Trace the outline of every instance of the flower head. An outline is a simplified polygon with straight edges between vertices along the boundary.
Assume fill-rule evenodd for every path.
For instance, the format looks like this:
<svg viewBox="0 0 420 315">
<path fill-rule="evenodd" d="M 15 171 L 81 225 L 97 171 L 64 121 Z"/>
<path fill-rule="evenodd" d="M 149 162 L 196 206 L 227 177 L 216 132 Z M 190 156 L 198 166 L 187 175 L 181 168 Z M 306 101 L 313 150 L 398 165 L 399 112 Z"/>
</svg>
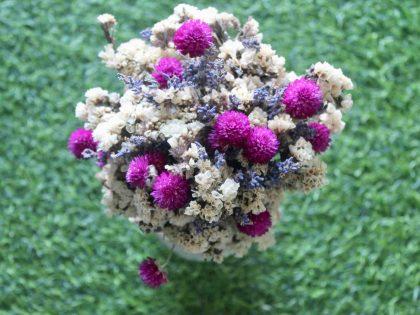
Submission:
<svg viewBox="0 0 420 315">
<path fill-rule="evenodd" d="M 244 151 L 244 155 L 250 162 L 255 163 L 263 164 L 267 163 L 274 157 L 277 152 L 279 146 L 279 142 L 276 136 L 272 130 L 268 128 L 264 127 L 254 127 L 249 134 L 246 141 Z"/>
<path fill-rule="evenodd" d="M 154 258 L 149 257 L 142 261 L 139 266 L 139 276 L 142 281 L 148 286 L 152 288 L 157 288 L 164 284 L 168 281 L 166 272 L 162 271 L 156 263 Z"/>
<path fill-rule="evenodd" d="M 145 188 L 146 180 L 148 176 L 148 167 L 151 165 L 155 166 L 156 170 L 159 172 L 163 172 L 166 162 L 166 158 L 164 154 L 157 151 L 153 151 L 137 157 L 132 160 L 129 165 L 126 175 L 126 181 L 133 187 Z"/>
<path fill-rule="evenodd" d="M 315 122 L 312 122 L 308 124 L 309 128 L 311 128 L 315 131 L 315 135 L 311 138 L 307 139 L 312 145 L 313 150 L 318 153 L 326 151 L 329 146 L 330 142 L 330 132 L 329 130 L 324 124 Z"/>
<path fill-rule="evenodd" d="M 158 176 L 155 181 L 153 185 L 151 194 L 154 199 L 154 201 L 160 208 L 167 209 L 170 211 L 173 211 L 183 207 L 187 204 L 190 199 L 191 192 L 190 187 L 188 181 L 179 175 L 168 172 L 165 171 Z"/>
<path fill-rule="evenodd" d="M 223 113 L 217 117 L 216 122 L 214 126 L 214 134 L 211 134 L 209 140 L 213 147 L 223 147 L 229 145 L 235 147 L 242 147 L 250 132 L 251 126 L 248 117 L 244 114 L 237 111 L 231 110 Z"/>
<path fill-rule="evenodd" d="M 312 116 L 318 111 L 321 106 L 323 102 L 323 94 L 319 86 L 312 80 L 305 78 L 301 78 L 290 83 L 285 90 L 282 101 L 286 106 L 286 112 L 295 118 L 304 119 Z"/>
<path fill-rule="evenodd" d="M 203 55 L 206 49 L 210 47 L 213 41 L 212 34 L 212 30 L 210 26 L 206 23 L 200 20 L 188 20 L 182 24 L 180 28 L 175 32 L 173 41 L 178 51 L 185 55 L 189 54 L 191 58 L 192 57 L 197 57 Z"/>
<path fill-rule="evenodd" d="M 126 175 L 126 181 L 134 188 L 136 187 L 143 188 L 145 187 L 146 181 L 148 174 L 148 170 L 149 162 L 147 156 L 143 155 L 135 158 L 130 162 Z"/>
<path fill-rule="evenodd" d="M 68 143 L 68 148 L 71 153 L 78 159 L 83 159 L 83 151 L 90 150 L 96 152 L 98 144 L 93 138 L 92 130 L 85 129 L 83 128 L 79 128 L 72 132 L 69 138 Z"/>
<path fill-rule="evenodd" d="M 183 72 L 183 68 L 181 63 L 178 59 L 170 57 L 165 57 L 160 59 L 158 63 L 155 66 L 155 71 L 151 74 L 154 78 L 159 84 L 160 88 L 167 88 L 169 79 L 175 76 L 181 79 Z"/>
<path fill-rule="evenodd" d="M 154 165 L 158 172 L 162 172 L 165 168 L 166 163 L 167 161 L 166 157 L 162 152 L 158 151 L 153 151 L 145 154 L 145 156 L 146 158 L 149 163 L 150 164 Z"/>
<path fill-rule="evenodd" d="M 265 211 L 258 214 L 247 214 L 248 218 L 249 218 L 250 224 L 241 225 L 240 223 L 236 224 L 239 231 L 252 237 L 256 237 L 261 236 L 267 232 L 270 228 L 272 225 L 271 216 L 268 210 Z"/>
</svg>

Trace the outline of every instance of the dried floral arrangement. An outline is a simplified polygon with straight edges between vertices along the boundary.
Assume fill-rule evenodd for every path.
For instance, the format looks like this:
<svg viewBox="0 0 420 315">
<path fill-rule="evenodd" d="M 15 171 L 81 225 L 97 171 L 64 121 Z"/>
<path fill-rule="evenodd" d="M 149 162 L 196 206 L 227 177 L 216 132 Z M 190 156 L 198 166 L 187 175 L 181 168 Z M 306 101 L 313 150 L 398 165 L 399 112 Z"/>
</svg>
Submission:
<svg viewBox="0 0 420 315">
<path fill-rule="evenodd" d="M 68 147 L 77 159 L 95 158 L 101 169 L 97 176 L 103 186 L 103 202 L 110 213 L 126 216 L 146 233 L 155 233 L 179 254 L 219 262 L 229 255 L 243 257 L 254 242 L 261 251 L 275 244 L 273 226 L 280 218 L 279 206 L 284 191 L 293 190 L 307 192 L 325 184 L 326 165 L 319 156 L 330 147 L 332 134 L 339 134 L 345 126 L 341 115 L 352 107 L 352 96 L 342 92 L 353 88 L 352 82 L 338 69 L 325 62 L 313 64 L 302 76 L 285 70 L 285 58 L 277 55 L 270 45 L 263 43 L 258 22 L 251 17 L 242 27 L 236 16 L 210 8 L 201 10 L 189 5 L 177 5 L 172 15 L 140 33 L 139 37 L 116 46 L 114 35 L 115 18 L 108 14 L 99 15 L 98 19 L 108 43 L 98 55 L 107 67 L 115 69 L 125 86 L 122 95 L 98 87 L 90 89 L 85 93 L 86 101 L 76 104 L 76 117 L 84 122 L 84 126 L 70 135 Z M 139 276 L 149 287 L 158 287 L 167 282 L 167 275 L 151 257 L 139 266 Z"/>
</svg>

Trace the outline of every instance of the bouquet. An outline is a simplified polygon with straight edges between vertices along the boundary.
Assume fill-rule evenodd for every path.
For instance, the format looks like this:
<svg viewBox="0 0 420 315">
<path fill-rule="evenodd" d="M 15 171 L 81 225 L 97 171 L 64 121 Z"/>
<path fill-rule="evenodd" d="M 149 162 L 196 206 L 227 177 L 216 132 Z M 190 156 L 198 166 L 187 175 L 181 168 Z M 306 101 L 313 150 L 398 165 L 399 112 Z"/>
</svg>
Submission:
<svg viewBox="0 0 420 315">
<path fill-rule="evenodd" d="M 100 169 L 97 175 L 103 186 L 103 203 L 110 213 L 125 216 L 146 233 L 154 233 L 175 252 L 187 258 L 221 262 L 229 255 L 243 257 L 254 243 L 262 251 L 275 243 L 273 228 L 280 218 L 279 206 L 284 192 L 290 190 L 308 192 L 325 184 L 326 164 L 319 158 L 331 145 L 331 135 L 340 133 L 345 125 L 341 117 L 352 105 L 351 95 L 343 92 L 353 88 L 351 80 L 338 69 L 325 62 L 314 63 L 302 76 L 285 70 L 285 58 L 276 54 L 270 45 L 263 43 L 258 22 L 250 17 L 242 27 L 236 16 L 210 8 L 201 10 L 189 5 L 177 5 L 172 15 L 141 32 L 139 36 L 117 46 L 114 37 L 116 19 L 110 14 L 99 15 L 98 19 L 108 43 L 99 54 L 104 64 L 117 72 L 117 76 L 125 86 L 121 94 L 95 87 L 85 92 L 85 101 L 77 104 L 75 114 L 85 125 L 71 134 L 68 143 L 69 150 L 79 159 L 95 158 Z M 152 257 L 140 263 L 139 273 L 142 280 L 151 287 L 158 287 L 167 281 L 167 274 Z"/>
</svg>

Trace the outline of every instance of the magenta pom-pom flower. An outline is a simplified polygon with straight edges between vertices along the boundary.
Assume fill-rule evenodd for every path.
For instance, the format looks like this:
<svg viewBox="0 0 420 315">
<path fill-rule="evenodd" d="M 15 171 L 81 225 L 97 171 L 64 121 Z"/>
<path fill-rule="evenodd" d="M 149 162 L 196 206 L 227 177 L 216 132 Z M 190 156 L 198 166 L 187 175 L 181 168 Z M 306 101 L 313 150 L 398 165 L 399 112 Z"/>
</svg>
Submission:
<svg viewBox="0 0 420 315">
<path fill-rule="evenodd" d="M 182 80 L 183 68 L 181 63 L 178 59 L 170 57 L 165 57 L 160 59 L 158 63 L 155 66 L 155 71 L 151 74 L 154 78 L 159 84 L 160 88 L 167 88 L 167 83 L 168 79 L 175 76 Z"/>
<path fill-rule="evenodd" d="M 265 211 L 258 214 L 252 214 L 252 213 L 247 215 L 250 222 L 251 223 L 242 225 L 238 223 L 237 227 L 239 231 L 252 237 L 256 237 L 264 235 L 270 228 L 272 225 L 271 216 L 268 210 Z"/>
<path fill-rule="evenodd" d="M 127 183 L 129 183 L 131 187 L 135 188 L 139 187 L 140 188 L 144 188 L 146 183 L 146 181 L 148 174 L 148 170 L 149 162 L 147 156 L 143 155 L 143 156 L 136 157 L 130 162 L 126 175 L 126 179 Z"/>
<path fill-rule="evenodd" d="M 312 145 L 313 150 L 318 153 L 320 153 L 326 151 L 329 146 L 330 142 L 330 132 L 329 130 L 324 124 L 315 122 L 312 122 L 307 125 L 314 130 L 314 136 L 309 139 L 307 139 Z"/>
<path fill-rule="evenodd" d="M 249 161 L 253 163 L 264 164 L 268 163 L 276 154 L 279 146 L 279 142 L 276 136 L 272 130 L 268 128 L 264 127 L 254 127 L 249 134 L 246 141 L 244 151 L 244 155 Z"/>
<path fill-rule="evenodd" d="M 286 108 L 286 112 L 294 118 L 303 119 L 313 116 L 320 108 L 323 102 L 323 94 L 319 86 L 312 80 L 305 78 L 301 78 L 290 83 L 285 90 L 282 101 Z"/>
<path fill-rule="evenodd" d="M 248 117 L 244 114 L 240 112 L 231 110 L 233 111 L 227 111 L 223 113 L 217 117 L 216 122 L 214 126 L 214 134 L 210 134 L 209 140 L 212 145 L 222 147 L 226 146 L 230 146 L 239 148 L 242 147 L 249 134 L 251 130 L 251 126 Z"/>
<path fill-rule="evenodd" d="M 156 263 L 156 260 L 150 257 L 141 262 L 139 266 L 139 276 L 142 282 L 148 286 L 152 288 L 157 288 L 167 283 L 168 280 L 166 272 L 162 271 Z"/>
<path fill-rule="evenodd" d="M 129 165 L 126 175 L 126 181 L 134 188 L 138 187 L 140 188 L 144 188 L 148 174 L 148 169 L 149 165 L 154 165 L 158 172 L 163 172 L 166 162 L 166 158 L 164 154 L 157 151 L 153 151 L 137 157 L 132 160 Z"/>
<path fill-rule="evenodd" d="M 163 171 L 165 167 L 167 161 L 166 156 L 161 152 L 157 151 L 153 151 L 145 154 L 145 156 L 149 164 L 154 165 L 156 169 L 159 173 Z"/>
<path fill-rule="evenodd" d="M 185 55 L 189 54 L 190 57 L 195 57 L 202 56 L 205 52 L 211 45 L 213 41 L 212 30 L 210 26 L 206 23 L 200 20 L 188 20 L 182 24 L 180 28 L 175 32 L 173 41 L 178 51 Z"/>
<path fill-rule="evenodd" d="M 92 130 L 85 129 L 83 128 L 79 128 L 72 132 L 69 138 L 68 143 L 68 148 L 71 153 L 78 159 L 83 158 L 83 152 L 86 150 L 90 150 L 96 153 L 98 143 L 93 139 Z"/>
<path fill-rule="evenodd" d="M 154 199 L 155 204 L 156 204 L 161 208 L 173 211 L 183 207 L 187 204 L 190 199 L 191 193 L 190 186 L 187 180 L 181 176 L 170 172 L 163 172 L 156 178 L 152 188 L 152 192 L 151 194 Z"/>
</svg>

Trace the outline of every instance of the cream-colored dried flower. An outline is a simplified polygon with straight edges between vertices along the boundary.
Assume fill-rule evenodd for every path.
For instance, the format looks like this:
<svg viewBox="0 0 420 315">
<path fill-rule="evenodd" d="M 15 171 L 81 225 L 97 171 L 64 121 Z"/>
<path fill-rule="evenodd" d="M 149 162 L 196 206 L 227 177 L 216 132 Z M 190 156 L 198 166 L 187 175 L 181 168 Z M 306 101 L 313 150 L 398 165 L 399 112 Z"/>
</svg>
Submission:
<svg viewBox="0 0 420 315">
<path fill-rule="evenodd" d="M 263 110 L 259 107 L 255 107 L 253 111 L 248 115 L 248 117 L 252 125 L 257 126 L 263 126 L 267 125 L 267 112 Z"/>
<path fill-rule="evenodd" d="M 97 21 L 101 24 L 108 26 L 106 27 L 111 27 L 117 24 L 117 22 L 114 16 L 110 14 L 106 13 L 104 14 L 102 14 L 97 17 Z"/>
<path fill-rule="evenodd" d="M 76 104 L 75 113 L 76 118 L 77 118 L 83 121 L 87 121 L 88 119 L 88 113 L 86 104 L 80 102 Z"/>
<path fill-rule="evenodd" d="M 332 97 L 338 97 L 343 90 L 349 90 L 353 89 L 353 83 L 349 78 L 345 76 L 340 68 L 335 68 L 327 62 L 317 62 L 313 67 L 313 71 L 318 79 L 318 83 L 326 96 L 328 96 L 330 93 Z"/>
<path fill-rule="evenodd" d="M 344 95 L 342 100 L 340 104 L 340 109 L 342 112 L 346 112 L 352 108 L 353 104 L 352 96 L 351 94 L 347 94 L 345 95 Z"/>
<path fill-rule="evenodd" d="M 279 134 L 282 132 L 295 128 L 295 125 L 290 115 L 285 113 L 284 113 L 277 115 L 272 119 L 268 121 L 268 127 L 272 130 L 277 134 Z"/>
<path fill-rule="evenodd" d="M 259 24 L 254 18 L 250 17 L 248 17 L 248 19 L 246 23 L 244 25 L 242 29 L 243 37 L 247 38 L 254 37 L 259 34 Z"/>
<path fill-rule="evenodd" d="M 308 161 L 314 158 L 315 154 L 315 152 L 313 151 L 311 143 L 307 141 L 302 137 L 300 137 L 297 142 L 293 145 L 289 145 L 289 149 L 291 154 L 299 161 L 301 162 Z"/>
<path fill-rule="evenodd" d="M 108 91 L 103 89 L 99 87 L 95 87 L 90 89 L 85 92 L 86 102 L 87 105 L 98 105 L 102 103 L 107 102 L 108 98 Z"/>
<path fill-rule="evenodd" d="M 219 188 L 222 194 L 222 200 L 225 201 L 231 201 L 235 199 L 237 195 L 238 190 L 240 185 L 231 178 L 228 178 Z"/>
<path fill-rule="evenodd" d="M 340 110 L 336 109 L 334 105 L 330 102 L 327 107 L 326 111 L 319 116 L 320 121 L 327 126 L 329 130 L 333 133 L 339 133 L 344 129 L 345 125 L 345 124 L 342 120 L 342 113 Z"/>
</svg>

